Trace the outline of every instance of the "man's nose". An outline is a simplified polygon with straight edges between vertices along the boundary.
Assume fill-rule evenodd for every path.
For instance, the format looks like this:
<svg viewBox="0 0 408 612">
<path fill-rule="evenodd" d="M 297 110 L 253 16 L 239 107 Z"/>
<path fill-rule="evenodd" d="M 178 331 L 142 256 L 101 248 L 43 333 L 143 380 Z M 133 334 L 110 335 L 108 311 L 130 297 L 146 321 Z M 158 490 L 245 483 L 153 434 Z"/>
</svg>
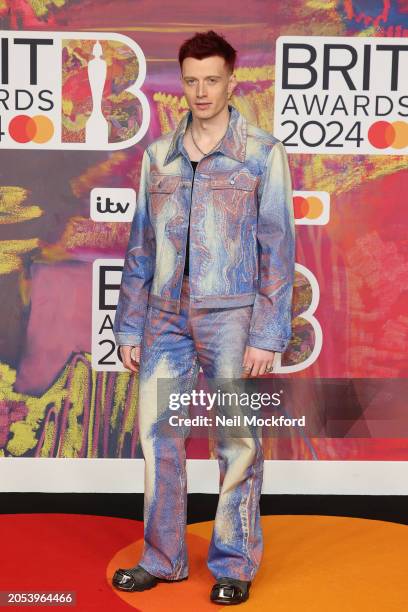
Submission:
<svg viewBox="0 0 408 612">
<path fill-rule="evenodd" d="M 204 83 L 200 83 L 200 81 L 197 86 L 197 97 L 202 97 L 206 95 L 206 88 Z"/>
</svg>

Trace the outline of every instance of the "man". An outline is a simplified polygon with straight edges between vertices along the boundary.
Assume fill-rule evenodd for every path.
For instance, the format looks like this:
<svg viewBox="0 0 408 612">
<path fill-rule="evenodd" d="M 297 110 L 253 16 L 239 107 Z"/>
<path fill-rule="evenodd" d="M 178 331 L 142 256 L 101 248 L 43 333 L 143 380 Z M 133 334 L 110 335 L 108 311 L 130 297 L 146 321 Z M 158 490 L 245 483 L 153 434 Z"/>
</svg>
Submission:
<svg viewBox="0 0 408 612">
<path fill-rule="evenodd" d="M 233 71 L 237 53 L 223 37 L 210 30 L 184 42 L 179 52 L 182 85 L 189 109 L 175 130 L 153 141 L 144 152 L 136 212 L 132 224 L 113 331 L 124 366 L 132 372 L 139 371 L 138 427 L 145 463 L 144 549 L 138 566 L 117 570 L 112 581 L 116 588 L 135 592 L 153 587 L 160 581 L 178 581 L 188 578 L 188 561 L 185 540 L 187 494 L 184 441 L 190 430 L 181 428 L 178 436 L 160 436 L 158 414 L 164 414 L 157 391 L 159 380 L 168 379 L 181 393 L 193 390 L 201 366 L 206 377 L 245 378 L 261 375 L 272 370 L 275 352 L 283 352 L 290 342 L 295 240 L 291 180 L 285 149 L 274 136 L 248 122 L 228 101 L 237 83 Z M 240 603 L 248 598 L 250 585 L 259 567 L 263 548 L 259 509 L 263 470 L 262 443 L 257 436 L 236 438 L 227 436 L 215 447 L 220 467 L 220 495 L 208 557 L 208 566 L 217 581 L 210 592 L 211 601 L 222 604 Z"/>
</svg>

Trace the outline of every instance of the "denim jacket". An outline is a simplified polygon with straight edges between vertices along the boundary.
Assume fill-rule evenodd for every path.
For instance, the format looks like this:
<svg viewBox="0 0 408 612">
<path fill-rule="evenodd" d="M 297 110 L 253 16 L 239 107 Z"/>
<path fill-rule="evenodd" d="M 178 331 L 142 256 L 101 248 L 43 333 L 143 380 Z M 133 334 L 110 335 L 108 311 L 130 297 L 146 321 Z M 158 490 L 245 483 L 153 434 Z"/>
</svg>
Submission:
<svg viewBox="0 0 408 612">
<path fill-rule="evenodd" d="M 148 304 L 165 311 L 179 313 L 190 210 L 191 214 L 189 265 L 190 308 L 233 308 L 253 304 L 248 341 L 248 345 L 282 353 L 288 346 L 291 336 L 291 310 L 294 276 L 295 235 L 291 177 L 285 148 L 277 138 L 247 121 L 235 107 L 228 105 L 230 113 L 228 128 L 220 144 L 198 162 L 193 181 L 193 168 L 183 144 L 185 130 L 192 117 L 191 111 L 185 114 L 175 130 L 154 140 L 144 151 L 136 209 L 131 226 L 113 329 L 117 345 L 136 345 L 141 343 Z"/>
</svg>

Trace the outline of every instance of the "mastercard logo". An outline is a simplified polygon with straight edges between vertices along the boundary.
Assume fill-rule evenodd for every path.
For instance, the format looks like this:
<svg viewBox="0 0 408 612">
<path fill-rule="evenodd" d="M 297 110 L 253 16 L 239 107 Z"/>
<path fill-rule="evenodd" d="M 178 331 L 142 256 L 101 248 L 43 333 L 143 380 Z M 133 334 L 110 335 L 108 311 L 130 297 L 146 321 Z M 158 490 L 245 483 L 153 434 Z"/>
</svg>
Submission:
<svg viewBox="0 0 408 612">
<path fill-rule="evenodd" d="M 295 219 L 317 219 L 322 215 L 324 208 L 323 202 L 319 197 L 315 196 L 303 197 L 305 196 L 295 196 L 293 199 L 294 209 L 294 213 Z"/>
<path fill-rule="evenodd" d="M 54 133 L 54 126 L 51 120 L 47 116 L 41 115 L 37 115 L 32 117 L 25 115 L 16 115 L 10 122 L 8 127 L 9 135 L 15 142 L 22 143 L 32 142 L 39 143 L 44 143 L 49 141 L 52 137 Z"/>
<path fill-rule="evenodd" d="M 325 191 L 297 191 L 293 191 L 293 208 L 295 223 L 301 225 L 324 225 L 329 222 L 330 212 L 330 194 Z"/>
<path fill-rule="evenodd" d="M 395 149 L 402 149 L 408 147 L 408 123 L 403 121 L 388 122 L 386 121 L 377 121 L 371 125 L 368 131 L 368 140 L 373 147 L 380 149 L 384 149 L 388 147 L 391 147 Z"/>
</svg>

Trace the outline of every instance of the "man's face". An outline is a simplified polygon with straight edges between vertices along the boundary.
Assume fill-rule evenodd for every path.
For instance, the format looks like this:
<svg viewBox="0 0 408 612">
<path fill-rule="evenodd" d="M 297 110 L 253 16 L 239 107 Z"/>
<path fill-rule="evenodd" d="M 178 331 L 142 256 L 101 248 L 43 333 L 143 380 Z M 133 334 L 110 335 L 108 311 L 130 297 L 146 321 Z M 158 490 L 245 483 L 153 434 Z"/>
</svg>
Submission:
<svg viewBox="0 0 408 612">
<path fill-rule="evenodd" d="M 182 63 L 182 73 L 181 78 L 185 97 L 193 115 L 199 118 L 210 118 L 214 116 L 227 106 L 229 97 L 236 85 L 236 81 L 235 77 L 229 70 L 224 58 L 217 56 L 213 56 L 199 60 L 188 56 Z"/>
</svg>

